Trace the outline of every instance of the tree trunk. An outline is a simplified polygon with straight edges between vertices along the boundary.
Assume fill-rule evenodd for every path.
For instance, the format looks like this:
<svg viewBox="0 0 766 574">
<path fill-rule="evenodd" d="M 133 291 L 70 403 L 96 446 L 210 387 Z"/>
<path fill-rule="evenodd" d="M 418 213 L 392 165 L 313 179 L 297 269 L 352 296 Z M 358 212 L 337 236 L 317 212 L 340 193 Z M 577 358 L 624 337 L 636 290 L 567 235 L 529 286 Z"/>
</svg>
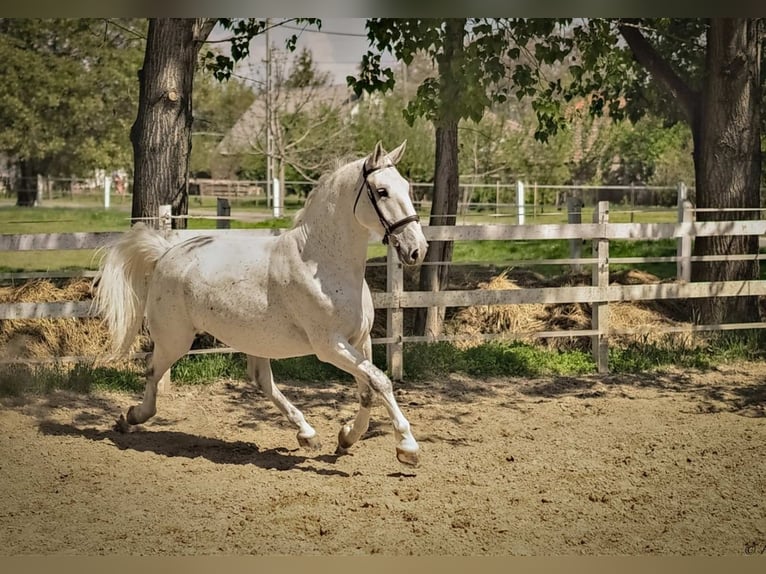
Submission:
<svg viewBox="0 0 766 574">
<path fill-rule="evenodd" d="M 693 90 L 656 51 L 643 36 L 638 27 L 624 24 L 618 27 L 638 61 L 668 90 L 684 111 L 691 127 L 694 143 L 694 158 L 697 207 L 701 209 L 759 208 L 761 163 L 760 138 L 760 55 L 761 33 L 759 19 L 717 19 L 711 19 L 707 34 L 706 67 L 700 92 Z M 695 300 L 695 319 L 705 324 L 752 321 L 759 318 L 756 297 L 715 297 L 713 292 L 709 298 Z M 756 280 L 759 275 L 758 260 L 745 261 L 693 262 L 692 281 Z M 730 237 L 696 237 L 694 245 L 694 256 L 758 254 L 758 238 L 750 236 Z M 758 219 L 756 211 L 702 211 L 697 214 L 697 220 Z"/>
<path fill-rule="evenodd" d="M 707 72 L 704 82 L 698 120 L 693 127 L 695 143 L 696 203 L 698 208 L 712 208 L 720 210 L 739 207 L 757 209 L 760 205 L 761 152 L 760 131 L 760 42 L 757 19 L 713 19 L 708 33 Z M 695 300 L 700 322 L 707 323 L 746 322 L 759 319 L 757 297 L 708 298 Z M 758 260 L 736 261 L 695 262 L 692 269 L 692 281 L 753 280 L 759 277 Z M 758 254 L 758 236 L 729 236 L 725 237 L 700 237 L 695 239 L 694 255 L 721 255 Z M 699 211 L 696 218 L 701 221 L 736 219 L 759 219 L 758 211 Z"/>
<path fill-rule="evenodd" d="M 459 196 L 458 171 L 458 117 L 454 107 L 461 97 L 459 75 L 463 57 L 463 43 L 466 19 L 447 19 L 443 53 L 438 62 L 440 78 L 440 94 L 441 108 L 439 118 L 435 123 L 435 170 L 430 225 L 455 225 Z M 452 259 L 453 241 L 431 241 L 420 274 L 420 291 L 439 291 L 448 284 L 449 265 Z M 446 308 L 418 308 L 415 318 L 414 330 L 417 335 L 437 336 L 441 334 Z"/>
<path fill-rule="evenodd" d="M 33 207 L 39 205 L 41 199 L 39 195 L 38 183 L 37 179 L 40 172 L 34 162 L 23 160 L 18 162 L 18 177 L 15 183 L 17 199 L 16 206 Z"/>
<path fill-rule="evenodd" d="M 191 148 L 192 108 L 192 87 L 199 49 L 214 25 L 214 19 L 150 19 L 143 66 L 139 73 L 139 103 L 137 117 L 131 129 L 131 140 L 134 152 L 134 167 L 132 217 L 134 222 L 143 218 L 157 218 L 159 205 L 171 204 L 173 215 L 186 215 L 188 211 L 188 173 Z M 186 228 L 186 219 L 173 219 L 173 228 Z"/>
<path fill-rule="evenodd" d="M 435 171 L 432 206 L 429 225 L 455 225 L 459 194 L 458 175 L 458 150 L 457 121 L 452 121 L 436 127 Z M 452 259 L 453 241 L 431 241 L 420 274 L 420 291 L 440 291 L 448 283 L 449 263 Z M 415 321 L 415 333 L 422 335 L 438 336 L 441 332 L 445 313 L 445 307 L 419 308 Z"/>
</svg>

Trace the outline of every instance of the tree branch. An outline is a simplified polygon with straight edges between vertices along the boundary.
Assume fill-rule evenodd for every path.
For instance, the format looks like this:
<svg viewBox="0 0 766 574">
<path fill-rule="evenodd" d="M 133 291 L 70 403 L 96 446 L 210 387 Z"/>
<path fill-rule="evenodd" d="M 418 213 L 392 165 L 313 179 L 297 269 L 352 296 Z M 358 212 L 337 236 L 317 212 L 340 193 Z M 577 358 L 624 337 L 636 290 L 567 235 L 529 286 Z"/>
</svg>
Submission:
<svg viewBox="0 0 766 574">
<path fill-rule="evenodd" d="M 199 50 L 214 28 L 217 22 L 217 18 L 196 18 L 193 30 L 193 39 L 196 44 L 196 49 Z"/>
<path fill-rule="evenodd" d="M 680 103 L 682 108 L 690 123 L 693 124 L 697 109 L 698 95 L 673 69 L 645 37 L 640 30 L 635 19 L 622 19 L 618 25 L 618 29 L 630 48 L 636 60 L 650 72 Z"/>
</svg>

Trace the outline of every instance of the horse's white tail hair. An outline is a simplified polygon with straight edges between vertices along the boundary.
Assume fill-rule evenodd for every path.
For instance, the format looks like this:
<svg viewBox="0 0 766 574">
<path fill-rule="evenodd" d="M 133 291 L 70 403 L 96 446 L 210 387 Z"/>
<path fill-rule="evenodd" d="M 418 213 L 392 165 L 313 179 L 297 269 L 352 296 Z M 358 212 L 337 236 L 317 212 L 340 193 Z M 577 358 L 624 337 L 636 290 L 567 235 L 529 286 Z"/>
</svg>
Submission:
<svg viewBox="0 0 766 574">
<path fill-rule="evenodd" d="M 111 337 L 113 355 L 120 356 L 127 354 L 142 326 L 145 310 L 149 280 L 158 260 L 171 246 L 171 242 L 158 231 L 141 223 L 137 223 L 112 244 L 106 247 L 94 285 L 93 303 L 99 316 L 103 318 Z"/>
</svg>

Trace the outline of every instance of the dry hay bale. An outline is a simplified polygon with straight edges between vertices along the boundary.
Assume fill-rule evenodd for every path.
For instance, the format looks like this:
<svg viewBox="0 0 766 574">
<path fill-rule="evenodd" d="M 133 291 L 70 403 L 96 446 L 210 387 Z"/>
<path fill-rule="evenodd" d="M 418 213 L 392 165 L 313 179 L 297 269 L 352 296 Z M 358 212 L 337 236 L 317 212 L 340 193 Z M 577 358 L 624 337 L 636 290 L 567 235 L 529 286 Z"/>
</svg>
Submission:
<svg viewBox="0 0 766 574">
<path fill-rule="evenodd" d="M 540 319 L 544 312 L 545 304 L 517 304 L 513 305 L 479 305 L 464 308 L 454 314 L 445 327 L 445 334 L 471 337 L 466 340 L 456 341 L 456 347 L 465 348 L 478 345 L 482 342 L 478 335 L 482 333 L 497 334 L 504 333 L 517 339 L 526 340 L 532 340 L 531 336 L 515 335 L 519 333 L 532 332 L 544 329 L 545 323 Z M 508 278 L 508 269 L 488 281 L 479 283 L 476 288 L 491 290 L 508 290 L 521 288 L 514 281 Z"/>
<path fill-rule="evenodd" d="M 497 305 L 462 308 L 445 327 L 447 334 L 473 337 L 459 344 L 464 347 L 480 344 L 480 333 L 508 333 L 509 337 L 521 332 L 587 330 L 591 328 L 592 305 L 583 303 L 560 304 Z M 671 300 L 672 301 L 622 302 L 610 304 L 610 327 L 617 329 L 635 329 L 640 326 L 641 334 L 609 337 L 616 345 L 627 344 L 638 341 L 657 343 L 661 341 L 679 343 L 686 345 L 693 344 L 690 333 L 661 333 L 663 328 L 688 324 L 675 318 L 688 316 L 688 302 Z M 589 273 L 571 273 L 551 278 L 546 278 L 525 270 L 514 271 L 515 279 L 510 279 L 511 270 L 506 270 L 495 278 L 477 285 L 478 289 L 517 289 L 522 281 L 525 287 L 590 285 L 591 277 Z M 536 338 L 530 335 L 514 338 L 543 344 L 549 348 L 590 350 L 591 341 L 589 337 L 549 337 L 544 339 Z M 631 269 L 612 274 L 612 282 L 620 284 L 648 284 L 661 282 L 657 276 L 640 270 Z"/>
<path fill-rule="evenodd" d="M 611 326 L 633 330 L 639 324 L 642 328 L 642 333 L 632 336 L 623 336 L 623 341 L 640 339 L 647 342 L 647 337 L 653 342 L 669 337 L 672 341 L 686 343 L 692 340 L 689 334 L 657 333 L 658 329 L 670 326 L 689 325 L 692 316 L 691 301 L 687 299 L 666 299 L 616 303 L 610 304 Z M 624 271 L 616 272 L 611 275 L 612 284 L 632 285 L 649 284 L 672 283 L 676 280 L 661 280 L 657 275 L 641 270 L 631 269 Z"/>
<path fill-rule="evenodd" d="M 545 287 L 558 287 L 581 286 L 591 286 L 592 274 L 589 272 L 570 272 L 549 278 L 545 282 Z"/>
<path fill-rule="evenodd" d="M 70 356 L 104 357 L 110 351 L 110 341 L 107 330 L 99 318 L 58 318 L 54 319 L 17 319 L 0 321 L 0 358 L 9 359 L 46 359 Z M 91 280 L 80 278 L 63 282 L 59 285 L 49 280 L 33 280 L 17 286 L 0 286 L 0 303 L 31 302 L 86 301 L 91 298 Z M 138 352 L 146 346 L 146 337 L 139 337 L 131 349 Z"/>
<path fill-rule="evenodd" d="M 692 333 L 669 333 L 663 332 L 665 328 L 689 325 L 691 323 L 675 321 L 653 305 L 649 305 L 641 302 L 618 302 L 609 305 L 609 327 L 616 330 L 638 330 L 637 334 L 610 336 L 610 344 L 619 345 L 627 345 L 638 342 L 649 344 L 668 343 L 675 345 L 696 346 L 701 343 L 696 340 Z"/>
<path fill-rule="evenodd" d="M 625 285 L 650 284 L 661 282 L 658 276 L 642 270 L 634 269 L 630 269 L 612 273 L 610 275 L 610 282 Z"/>
<path fill-rule="evenodd" d="M 60 286 L 49 280 L 41 279 L 28 281 L 18 286 L 0 286 L 0 303 L 29 302 L 82 301 L 90 298 L 91 279 L 78 278 L 64 282 Z"/>
</svg>

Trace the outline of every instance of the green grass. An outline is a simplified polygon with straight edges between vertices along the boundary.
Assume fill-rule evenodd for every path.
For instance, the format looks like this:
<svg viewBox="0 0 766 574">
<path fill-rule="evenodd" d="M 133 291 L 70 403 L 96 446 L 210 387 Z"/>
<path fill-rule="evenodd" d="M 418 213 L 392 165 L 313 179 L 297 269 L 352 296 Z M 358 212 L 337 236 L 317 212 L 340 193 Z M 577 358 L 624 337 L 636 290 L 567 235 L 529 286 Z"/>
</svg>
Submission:
<svg viewBox="0 0 766 574">
<path fill-rule="evenodd" d="M 88 208 L 67 206 L 70 200 L 63 199 L 47 202 L 41 207 L 17 207 L 13 205 L 0 205 L 0 233 L 8 234 L 59 233 L 117 231 L 127 230 L 130 225 L 130 204 L 113 205 L 108 211 L 96 204 Z M 35 252 L 0 252 L 0 272 L 42 271 L 84 269 L 96 269 L 99 261 L 94 258 L 95 250 L 64 251 L 60 250 L 48 250 Z M 290 216 L 281 218 L 271 218 L 261 221 L 231 221 L 231 227 L 235 229 L 254 228 L 288 228 L 292 222 Z M 217 221 L 208 219 L 190 219 L 188 225 L 189 229 L 214 229 Z M 267 214 L 266 210 L 249 209 L 253 213 L 261 212 Z"/>
<path fill-rule="evenodd" d="M 120 202 L 114 198 L 109 211 L 102 208 L 100 196 L 78 196 L 75 201 L 68 198 L 44 200 L 42 207 L 30 208 L 16 207 L 8 197 L 0 202 L 0 233 L 18 234 L 25 233 L 53 233 L 119 231 L 129 228 L 130 197 Z M 565 258 L 569 256 L 567 241 L 555 240 L 537 241 L 481 241 L 459 242 L 455 244 L 454 261 L 497 262 L 526 259 Z M 93 251 L 80 251 L 0 252 L 0 272 L 61 270 L 78 268 L 93 269 L 97 266 Z M 231 200 L 232 213 L 246 219 L 231 221 L 232 228 L 285 228 L 291 225 L 293 215 L 302 204 L 297 198 L 287 197 L 286 216 L 272 219 L 263 198 Z M 672 239 L 658 242 L 633 242 L 633 247 L 627 247 L 628 256 L 645 254 L 647 246 L 671 255 L 675 253 Z M 566 213 L 549 207 L 547 212 L 535 215 L 528 213 L 526 221 L 530 224 L 566 222 Z M 513 216 L 497 218 L 483 212 L 475 212 L 470 216 L 462 217 L 461 222 L 472 223 L 516 223 Z M 216 200 L 209 197 L 199 198 L 191 197 L 189 211 L 214 215 Z M 671 210 L 634 213 L 636 221 L 674 221 L 675 215 Z M 189 219 L 189 229 L 211 229 L 216 227 L 216 221 L 208 219 Z M 368 257 L 381 257 L 386 255 L 386 246 L 374 244 L 368 249 Z M 630 214 L 617 207 L 610 214 L 613 221 L 630 221 Z M 562 273 L 564 267 L 544 265 L 534 269 L 547 275 Z M 674 264 L 661 264 L 656 268 L 661 276 L 674 273 Z M 592 208 L 584 208 L 582 221 L 591 221 Z M 268 218 L 261 221 L 246 220 L 254 215 Z M 428 214 L 421 211 L 421 217 L 427 221 Z M 619 256 L 614 250 L 611 256 Z"/>
<path fill-rule="evenodd" d="M 501 376 L 528 377 L 551 375 L 577 375 L 593 372 L 595 365 L 589 354 L 578 351 L 556 352 L 518 342 L 505 343 L 491 342 L 467 349 L 461 350 L 446 342 L 424 344 L 412 344 L 404 346 L 404 378 L 416 379 L 438 378 L 457 372 L 480 378 Z"/>
<path fill-rule="evenodd" d="M 461 350 L 446 342 L 404 344 L 404 379 L 409 381 L 442 380 L 452 373 L 460 373 L 480 379 L 491 377 L 573 377 L 596 373 L 596 368 L 590 353 L 579 351 L 557 351 L 519 342 L 489 342 L 470 349 Z M 610 348 L 610 371 L 615 374 L 658 372 L 671 368 L 710 370 L 718 365 L 740 361 L 766 361 L 766 332 L 752 330 L 740 332 L 726 332 L 707 335 L 703 346 L 695 347 L 668 342 L 652 343 L 638 341 L 623 348 Z M 100 390 L 139 393 L 143 391 L 143 380 L 139 368 L 122 370 L 79 364 L 72 367 L 7 365 L 0 366 L 0 396 L 42 395 L 61 390 L 85 394 Z M 237 353 L 186 356 L 172 367 L 172 380 L 175 385 L 205 385 L 222 378 L 240 380 L 246 379 L 245 356 Z M 290 380 L 321 384 L 325 381 L 353 381 L 350 375 L 312 356 L 271 361 L 276 382 Z M 376 345 L 373 349 L 374 363 L 385 369 L 385 347 Z"/>
<path fill-rule="evenodd" d="M 246 367 L 244 354 L 230 354 L 213 354 L 191 355 L 186 356 L 174 364 L 171 370 L 171 379 L 174 383 L 185 384 L 197 384 L 222 378 L 237 379 L 246 379 Z"/>
<path fill-rule="evenodd" d="M 93 366 L 81 363 L 70 367 L 62 365 L 51 365 L 31 366 L 18 364 L 4 365 L 0 366 L 0 396 L 45 395 L 57 390 L 62 390 L 85 394 L 100 390 L 111 390 L 127 392 L 142 392 L 144 387 L 142 378 L 138 371 L 122 370 Z"/>
<path fill-rule="evenodd" d="M 404 379 L 409 380 L 438 379 L 453 373 L 461 373 L 478 378 L 503 377 L 577 376 L 597 372 L 591 353 L 578 350 L 552 350 L 527 343 L 513 342 L 488 342 L 469 349 L 459 349 L 448 342 L 424 343 L 408 343 L 404 345 Z M 708 370 L 719 364 L 740 361 L 766 360 L 766 332 L 758 330 L 727 332 L 704 335 L 706 344 L 696 347 L 681 345 L 674 339 L 657 343 L 637 342 L 623 348 L 611 347 L 609 356 L 610 370 L 614 373 L 643 373 L 674 367 Z M 244 354 L 225 354 L 186 356 L 173 367 L 172 377 L 174 381 L 187 384 L 198 384 L 221 378 L 244 379 L 246 375 Z M 350 375 L 311 356 L 271 361 L 275 379 L 301 381 L 352 380 Z M 386 353 L 384 345 L 374 345 L 373 362 L 385 370 Z"/>
<path fill-rule="evenodd" d="M 118 231 L 129 228 L 129 212 L 113 210 L 67 207 L 33 207 L 0 206 L 0 227 L 3 234 L 89 232 L 104 231 Z"/>
<path fill-rule="evenodd" d="M 736 332 L 720 332 L 703 335 L 705 344 L 697 347 L 679 344 L 676 339 L 672 342 L 649 342 L 637 341 L 623 348 L 610 347 L 609 356 L 610 371 L 614 373 L 633 373 L 650 372 L 669 367 L 675 367 L 683 369 L 692 369 L 709 370 L 718 365 L 742 361 L 753 361 L 766 360 L 766 332 L 759 330 L 744 330 Z"/>
</svg>

